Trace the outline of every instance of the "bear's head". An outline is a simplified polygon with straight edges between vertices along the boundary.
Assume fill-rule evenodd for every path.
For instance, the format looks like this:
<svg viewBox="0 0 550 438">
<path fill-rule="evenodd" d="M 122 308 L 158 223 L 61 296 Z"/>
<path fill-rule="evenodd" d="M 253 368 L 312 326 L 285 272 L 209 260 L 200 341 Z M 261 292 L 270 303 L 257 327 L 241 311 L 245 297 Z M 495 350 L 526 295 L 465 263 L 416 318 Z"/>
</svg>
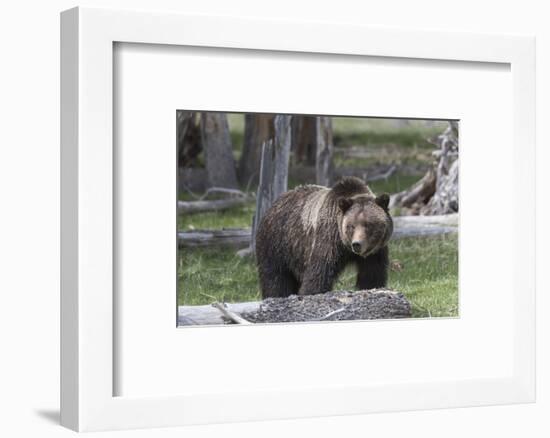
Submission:
<svg viewBox="0 0 550 438">
<path fill-rule="evenodd" d="M 345 245 L 354 253 L 360 256 L 365 257 L 376 252 L 387 244 L 393 232 L 393 223 L 388 210 L 389 200 L 389 194 L 383 194 L 378 196 L 364 195 L 358 195 L 350 197 L 343 197 L 338 200 L 338 206 L 342 213 L 342 219 L 340 225 L 340 234 Z"/>
</svg>

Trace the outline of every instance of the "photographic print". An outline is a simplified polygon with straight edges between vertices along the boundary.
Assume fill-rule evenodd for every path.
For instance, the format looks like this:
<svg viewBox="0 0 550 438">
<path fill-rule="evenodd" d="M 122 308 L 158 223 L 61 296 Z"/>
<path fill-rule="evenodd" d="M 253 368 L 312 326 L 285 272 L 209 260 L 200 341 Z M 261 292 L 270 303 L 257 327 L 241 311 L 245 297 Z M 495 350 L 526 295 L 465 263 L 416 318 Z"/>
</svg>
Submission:
<svg viewBox="0 0 550 438">
<path fill-rule="evenodd" d="M 177 226 L 178 248 L 178 326 L 314 322 L 406 318 L 458 317 L 459 122 L 452 120 L 431 120 L 279 114 L 205 112 L 179 110 L 176 114 L 176 132 L 178 172 Z"/>
</svg>

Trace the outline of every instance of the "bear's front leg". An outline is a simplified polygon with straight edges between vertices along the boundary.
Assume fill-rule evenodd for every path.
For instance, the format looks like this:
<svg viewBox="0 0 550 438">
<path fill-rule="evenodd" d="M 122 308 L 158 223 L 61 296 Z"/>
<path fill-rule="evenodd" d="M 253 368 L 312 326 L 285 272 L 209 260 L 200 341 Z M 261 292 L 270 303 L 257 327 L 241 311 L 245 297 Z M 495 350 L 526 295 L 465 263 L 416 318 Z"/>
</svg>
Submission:
<svg viewBox="0 0 550 438">
<path fill-rule="evenodd" d="M 298 295 L 310 295 L 323 293 L 331 291 L 338 274 L 332 266 L 325 266 L 324 268 L 310 269 L 304 274 Z"/>
<path fill-rule="evenodd" d="M 356 289 L 361 290 L 386 287 L 388 274 L 389 260 L 389 253 L 387 245 L 374 254 L 370 255 L 365 258 L 358 258 L 357 261 L 358 275 L 357 273 Z"/>
<path fill-rule="evenodd" d="M 290 271 L 285 269 L 269 269 L 265 266 L 262 266 L 259 270 L 260 289 L 262 293 L 262 299 L 270 297 L 287 297 L 298 292 L 298 283 Z"/>
</svg>

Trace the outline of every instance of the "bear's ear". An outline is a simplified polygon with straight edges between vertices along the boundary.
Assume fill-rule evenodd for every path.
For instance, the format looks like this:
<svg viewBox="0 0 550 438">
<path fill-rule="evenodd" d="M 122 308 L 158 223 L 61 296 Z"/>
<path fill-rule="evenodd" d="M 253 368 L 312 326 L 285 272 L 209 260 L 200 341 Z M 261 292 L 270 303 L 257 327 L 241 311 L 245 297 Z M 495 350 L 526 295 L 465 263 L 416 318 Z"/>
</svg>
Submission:
<svg viewBox="0 0 550 438">
<path fill-rule="evenodd" d="M 388 209 L 390 199 L 388 194 L 386 193 L 380 195 L 375 198 L 375 203 L 385 210 L 386 212 Z"/>
<path fill-rule="evenodd" d="M 343 213 L 345 213 L 353 204 L 353 200 L 348 198 L 340 198 L 338 201 L 338 206 Z"/>
</svg>

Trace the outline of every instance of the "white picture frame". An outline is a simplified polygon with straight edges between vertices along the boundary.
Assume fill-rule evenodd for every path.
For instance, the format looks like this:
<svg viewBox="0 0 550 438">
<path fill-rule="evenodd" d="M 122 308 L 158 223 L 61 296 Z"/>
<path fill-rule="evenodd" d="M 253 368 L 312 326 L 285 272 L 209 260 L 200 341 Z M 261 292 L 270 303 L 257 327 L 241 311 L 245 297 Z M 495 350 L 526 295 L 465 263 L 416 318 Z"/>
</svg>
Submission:
<svg viewBox="0 0 550 438">
<path fill-rule="evenodd" d="M 61 424 L 75 430 L 84 431 L 275 419 L 480 405 L 533 402 L 535 398 L 535 115 L 535 46 L 533 37 L 361 27 L 326 23 L 279 21 L 79 8 L 61 13 L 61 388 Z M 114 221 L 113 168 L 114 110 L 113 60 L 115 43 L 139 43 L 200 48 L 239 49 L 272 53 L 307 53 L 388 59 L 425 60 L 436 62 L 488 63 L 510 66 L 511 94 L 502 105 L 510 105 L 511 135 L 510 164 L 515 169 L 506 188 L 513 230 L 502 250 L 511 246 L 509 311 L 506 315 L 508 331 L 502 335 L 506 374 L 494 377 L 490 375 L 430 380 L 360 385 L 292 387 L 273 389 L 222 390 L 180 395 L 169 394 L 117 396 L 117 370 L 114 364 L 117 353 L 113 263 Z M 337 326 L 321 324 L 317 329 L 327 331 Z M 234 333 L 243 329 L 221 327 Z M 358 325 L 347 324 L 347 332 Z"/>
</svg>

